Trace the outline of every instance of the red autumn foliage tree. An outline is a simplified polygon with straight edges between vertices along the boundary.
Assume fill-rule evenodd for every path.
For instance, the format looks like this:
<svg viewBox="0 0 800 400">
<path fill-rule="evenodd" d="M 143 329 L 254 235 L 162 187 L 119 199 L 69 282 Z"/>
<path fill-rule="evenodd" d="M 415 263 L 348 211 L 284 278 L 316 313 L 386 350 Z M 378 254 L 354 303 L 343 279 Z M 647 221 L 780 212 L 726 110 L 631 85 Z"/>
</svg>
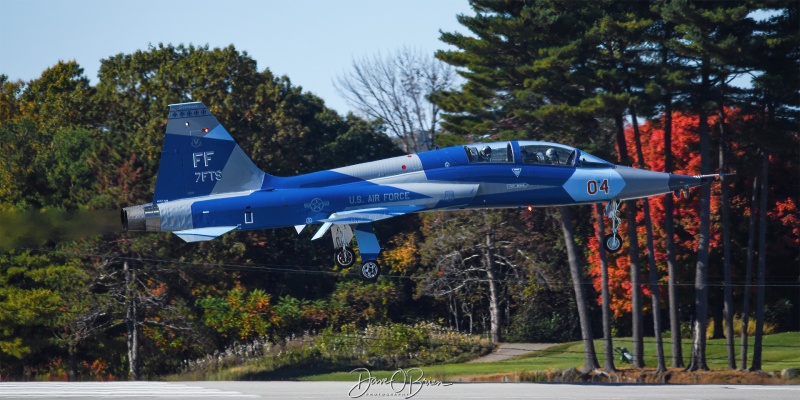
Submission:
<svg viewBox="0 0 800 400">
<path fill-rule="evenodd" d="M 675 173 L 694 175 L 700 174 L 699 138 L 695 131 L 698 124 L 698 117 L 675 112 L 673 116 L 672 151 L 674 155 Z M 675 224 L 677 260 L 683 271 L 691 271 L 691 265 L 694 261 L 699 229 L 699 198 L 695 197 L 675 202 Z M 615 319 L 631 312 L 631 302 L 630 263 L 627 251 L 609 255 L 609 289 L 611 296 L 611 306 Z M 664 140 L 663 118 L 657 121 L 648 121 L 640 127 L 645 167 L 655 171 L 664 171 Z M 656 262 L 661 270 L 662 282 L 666 282 L 666 258 L 664 220 L 664 196 L 650 198 Z M 600 244 L 595 237 L 591 237 L 589 243 L 589 260 L 595 289 L 599 292 L 601 284 L 598 251 Z M 717 219 L 712 219 L 712 233 L 709 247 L 712 252 L 720 246 L 720 232 Z M 645 242 L 644 210 L 639 209 L 637 213 L 637 239 L 641 243 Z M 633 129 L 629 126 L 625 132 L 627 145 L 634 164 L 638 162 L 634 146 Z M 715 217 L 720 204 L 718 195 L 712 195 L 711 212 Z M 627 228 L 627 221 L 623 218 L 619 231 L 624 233 Z M 649 285 L 642 285 L 643 292 L 647 297 L 651 294 Z M 642 245 L 641 259 L 646 259 L 646 246 Z M 717 122 L 713 116 L 709 121 L 710 126 L 714 126 Z"/>
<path fill-rule="evenodd" d="M 769 220 L 767 258 L 777 260 L 767 267 L 780 274 L 783 268 L 796 261 L 800 244 L 800 220 L 798 210 L 796 165 L 773 154 L 770 158 L 771 173 L 782 178 L 770 181 L 768 216 Z M 699 228 L 699 196 L 694 196 L 689 199 L 683 198 L 675 202 L 675 230 L 676 260 L 682 275 L 678 277 L 678 282 L 691 282 L 696 255 L 697 239 Z M 700 173 L 699 138 L 695 131 L 699 117 L 675 112 L 673 116 L 672 151 L 674 155 L 674 173 L 695 175 Z M 746 149 L 747 145 L 729 139 L 729 159 L 733 171 L 739 171 L 732 184 L 730 200 L 731 213 L 742 223 L 750 216 L 749 190 L 754 175 L 751 171 L 753 158 Z M 611 296 L 610 307 L 616 319 L 631 312 L 631 289 L 628 252 L 609 254 L 609 289 Z M 656 171 L 664 171 L 664 149 L 663 118 L 647 122 L 640 127 L 646 168 Z M 655 257 L 659 269 L 662 297 L 666 304 L 666 266 L 664 196 L 650 198 L 653 226 Z M 720 190 L 718 181 L 714 181 L 712 188 L 711 210 L 712 226 L 709 246 L 712 264 L 721 264 Z M 600 244 L 593 235 L 589 240 L 588 260 L 591 266 L 590 271 L 596 291 L 600 293 L 601 285 L 599 256 L 598 251 Z M 735 132 L 743 130 L 748 118 L 735 109 L 726 109 L 726 132 Z M 644 212 L 639 208 L 637 215 L 638 242 L 645 243 Z M 625 132 L 627 144 L 633 163 L 637 162 L 632 129 L 628 127 Z M 746 249 L 746 237 L 740 237 L 739 245 L 734 244 L 733 260 L 736 265 L 737 255 Z M 717 140 L 718 116 L 711 116 L 708 121 L 712 131 L 712 140 Z M 626 233 L 627 221 L 623 219 L 618 231 Z M 642 285 L 643 294 L 650 296 L 650 285 Z M 641 258 L 645 259 L 646 246 L 641 245 Z M 737 229 L 734 222 L 731 229 Z M 644 302 L 648 308 L 651 302 Z M 598 305 L 602 301 L 598 295 Z"/>
</svg>

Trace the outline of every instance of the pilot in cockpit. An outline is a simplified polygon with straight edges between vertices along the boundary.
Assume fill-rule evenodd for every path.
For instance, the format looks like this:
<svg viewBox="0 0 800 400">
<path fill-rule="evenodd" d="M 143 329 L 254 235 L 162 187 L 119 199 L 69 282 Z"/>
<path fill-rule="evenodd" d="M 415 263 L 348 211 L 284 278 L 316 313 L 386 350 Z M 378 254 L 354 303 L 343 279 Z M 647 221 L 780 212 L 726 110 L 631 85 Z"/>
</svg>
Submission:
<svg viewBox="0 0 800 400">
<path fill-rule="evenodd" d="M 553 148 L 549 148 L 546 152 L 545 156 L 548 163 L 555 164 L 559 164 L 558 156 L 556 150 Z"/>
<path fill-rule="evenodd" d="M 491 148 L 488 146 L 484 146 L 481 150 L 481 155 L 484 161 L 490 161 L 491 159 Z"/>
</svg>

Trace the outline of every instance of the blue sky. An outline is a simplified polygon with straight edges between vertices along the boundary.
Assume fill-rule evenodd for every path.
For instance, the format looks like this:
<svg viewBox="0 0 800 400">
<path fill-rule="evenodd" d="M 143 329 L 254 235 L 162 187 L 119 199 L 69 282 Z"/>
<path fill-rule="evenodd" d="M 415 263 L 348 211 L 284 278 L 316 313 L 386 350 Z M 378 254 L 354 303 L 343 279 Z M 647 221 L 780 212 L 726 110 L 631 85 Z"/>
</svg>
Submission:
<svg viewBox="0 0 800 400">
<path fill-rule="evenodd" d="M 76 60 L 84 69 L 91 82 L 96 85 L 100 60 L 119 53 L 130 53 L 157 43 L 208 45 L 218 48 L 232 44 L 240 51 L 245 51 L 257 61 L 259 71 L 268 68 L 278 75 L 287 75 L 294 84 L 321 97 L 328 106 L 344 113 L 350 109 L 334 88 L 332 82 L 350 68 L 353 59 L 378 53 L 388 54 L 406 46 L 432 53 L 447 46 L 439 40 L 439 30 L 467 32 L 456 20 L 456 14 L 472 14 L 466 0 L 236 0 L 219 1 L 87 0 L 0 0 L 0 74 L 7 74 L 11 80 L 28 80 L 38 78 L 44 70 L 61 60 Z"/>
</svg>

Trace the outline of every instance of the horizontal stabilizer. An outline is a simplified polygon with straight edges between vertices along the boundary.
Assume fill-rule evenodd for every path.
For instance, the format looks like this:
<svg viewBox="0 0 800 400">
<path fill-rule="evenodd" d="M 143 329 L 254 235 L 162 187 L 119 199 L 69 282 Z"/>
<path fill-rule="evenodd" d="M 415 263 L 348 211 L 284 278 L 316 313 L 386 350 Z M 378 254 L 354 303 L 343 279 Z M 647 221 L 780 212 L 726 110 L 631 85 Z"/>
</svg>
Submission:
<svg viewBox="0 0 800 400">
<path fill-rule="evenodd" d="M 193 229 L 172 232 L 185 241 L 190 242 L 209 241 L 228 232 L 237 228 L 236 226 L 224 226 L 220 227 L 213 227 Z"/>
</svg>

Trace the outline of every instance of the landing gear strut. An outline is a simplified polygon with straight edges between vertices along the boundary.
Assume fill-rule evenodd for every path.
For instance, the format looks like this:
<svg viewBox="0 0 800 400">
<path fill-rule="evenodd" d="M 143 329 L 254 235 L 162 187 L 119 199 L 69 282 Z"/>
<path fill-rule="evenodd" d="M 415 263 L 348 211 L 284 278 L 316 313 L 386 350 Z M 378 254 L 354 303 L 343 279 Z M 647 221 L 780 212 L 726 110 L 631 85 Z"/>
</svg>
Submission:
<svg viewBox="0 0 800 400">
<path fill-rule="evenodd" d="M 357 240 L 362 260 L 365 260 L 356 269 L 359 276 L 366 281 L 373 282 L 377 280 L 381 272 L 379 264 L 375 261 L 378 257 L 381 249 L 370 223 L 365 223 L 352 225 L 326 223 L 317 233 L 312 240 L 321 237 L 325 230 L 330 229 L 332 235 L 334 251 L 334 260 L 337 265 L 341 267 L 349 267 L 354 264 L 356 258 L 353 250 L 349 246 L 354 236 Z"/>
<path fill-rule="evenodd" d="M 330 228 L 333 241 L 334 253 L 334 260 L 336 264 L 341 267 L 348 267 L 352 266 L 355 260 L 355 255 L 352 249 L 348 246 L 352 240 L 353 236 L 353 232 L 350 226 L 333 224 Z"/>
<path fill-rule="evenodd" d="M 622 238 L 617 234 L 621 220 L 618 215 L 619 211 L 620 200 L 612 200 L 607 205 L 605 211 L 605 216 L 609 218 L 612 222 L 612 233 L 605 236 L 603 240 L 603 245 L 606 251 L 610 253 L 614 253 L 620 250 L 622 246 Z"/>
</svg>

